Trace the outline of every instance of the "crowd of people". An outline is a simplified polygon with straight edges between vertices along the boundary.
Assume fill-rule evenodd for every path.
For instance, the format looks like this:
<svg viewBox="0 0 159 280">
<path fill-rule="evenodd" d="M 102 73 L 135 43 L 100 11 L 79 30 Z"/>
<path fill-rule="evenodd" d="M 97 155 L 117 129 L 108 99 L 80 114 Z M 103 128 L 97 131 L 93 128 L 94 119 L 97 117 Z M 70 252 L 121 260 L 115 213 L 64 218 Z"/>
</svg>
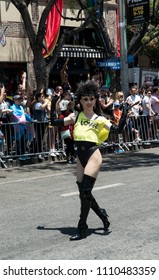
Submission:
<svg viewBox="0 0 159 280">
<path fill-rule="evenodd" d="M 59 144 L 65 154 L 67 163 L 76 163 L 76 146 L 74 142 L 73 132 L 74 126 L 73 124 L 59 128 L 52 126 L 50 122 L 51 110 L 55 111 L 58 118 L 63 119 L 73 112 L 79 110 L 79 105 L 76 99 L 76 94 L 72 92 L 71 86 L 68 79 L 67 68 L 68 59 L 62 69 L 60 75 L 61 79 L 61 83 L 54 88 L 42 89 L 41 92 L 28 94 L 26 86 L 26 71 L 21 72 L 20 82 L 17 86 L 16 92 L 12 94 L 12 98 L 8 98 L 7 93 L 7 88 L 0 82 L 0 151 L 2 151 L 5 143 L 7 156 L 12 152 L 13 143 L 17 154 L 21 160 L 28 158 L 23 156 L 26 152 L 28 146 L 41 159 L 43 159 L 43 139 L 47 136 L 47 148 L 50 155 L 54 157 L 58 155 Z M 92 81 L 97 85 L 99 98 L 99 102 L 103 115 L 114 124 L 118 125 L 122 114 L 123 104 L 127 103 L 131 107 L 128 113 L 126 132 L 125 141 L 130 142 L 134 140 L 137 142 L 157 138 L 158 118 L 152 130 L 152 117 L 159 115 L 159 87 L 146 84 L 139 89 L 137 84 L 130 87 L 130 91 L 125 97 L 122 91 L 114 93 L 110 91 L 109 87 L 103 85 L 103 81 L 101 78 L 101 74 L 97 65 L 93 61 L 92 67 L 87 79 Z"/>
</svg>

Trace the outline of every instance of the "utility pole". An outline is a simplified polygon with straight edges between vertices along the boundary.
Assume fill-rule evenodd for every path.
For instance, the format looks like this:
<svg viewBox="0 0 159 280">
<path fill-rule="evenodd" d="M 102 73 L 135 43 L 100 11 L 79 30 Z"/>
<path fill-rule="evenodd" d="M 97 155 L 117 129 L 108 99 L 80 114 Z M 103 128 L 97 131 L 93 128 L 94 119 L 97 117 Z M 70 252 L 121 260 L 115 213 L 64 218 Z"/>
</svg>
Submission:
<svg viewBox="0 0 159 280">
<path fill-rule="evenodd" d="M 128 75 L 128 71 L 127 52 L 127 38 L 126 33 L 125 8 L 125 0 L 118 0 L 118 4 L 119 20 L 120 41 L 120 60 L 121 68 L 120 72 L 121 84 L 122 91 L 124 92 L 125 97 L 127 97 L 129 93 L 129 86 Z"/>
</svg>

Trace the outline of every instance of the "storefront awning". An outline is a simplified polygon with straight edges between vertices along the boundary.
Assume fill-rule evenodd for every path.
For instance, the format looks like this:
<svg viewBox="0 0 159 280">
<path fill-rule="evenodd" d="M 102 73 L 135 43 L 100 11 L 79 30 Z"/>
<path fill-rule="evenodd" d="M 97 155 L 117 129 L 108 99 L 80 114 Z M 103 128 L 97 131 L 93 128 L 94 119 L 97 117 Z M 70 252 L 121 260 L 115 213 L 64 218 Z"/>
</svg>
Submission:
<svg viewBox="0 0 159 280">
<path fill-rule="evenodd" d="M 60 57 L 64 57 L 79 58 L 97 58 L 102 59 L 100 58 L 105 58 L 106 56 L 103 49 L 101 48 L 94 48 L 82 46 L 63 46 L 60 53 Z"/>
</svg>

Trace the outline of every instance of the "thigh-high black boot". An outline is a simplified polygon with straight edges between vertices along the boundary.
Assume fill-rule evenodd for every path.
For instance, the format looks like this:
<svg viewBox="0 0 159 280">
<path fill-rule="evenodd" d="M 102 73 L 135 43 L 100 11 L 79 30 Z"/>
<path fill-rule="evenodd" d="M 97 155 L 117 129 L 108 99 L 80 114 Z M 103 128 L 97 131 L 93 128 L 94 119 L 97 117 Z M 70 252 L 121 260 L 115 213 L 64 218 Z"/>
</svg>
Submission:
<svg viewBox="0 0 159 280">
<path fill-rule="evenodd" d="M 88 175 L 84 174 L 82 182 L 78 184 L 80 195 L 79 195 L 81 202 L 81 207 L 80 220 L 79 220 L 76 234 L 70 238 L 71 241 L 78 240 L 82 239 L 87 237 L 87 227 L 88 229 L 87 223 L 86 223 L 89 212 L 91 205 L 91 192 L 92 190 L 96 179 Z"/>
<path fill-rule="evenodd" d="M 108 215 L 105 209 L 99 207 L 99 206 L 93 195 L 91 193 L 91 204 L 90 206 L 91 208 L 102 221 L 104 226 L 104 231 L 109 232 L 109 229 L 108 229 L 110 225 L 110 223 L 108 219 L 109 216 Z M 80 191 L 81 183 L 77 182 L 77 184 Z M 95 184 L 95 181 L 94 182 Z"/>
<path fill-rule="evenodd" d="M 102 221 L 104 226 L 104 231 L 108 232 L 110 230 L 108 230 L 110 223 L 108 219 L 108 216 L 105 209 L 99 207 L 99 206 L 92 194 L 91 195 L 91 208 L 97 215 Z"/>
</svg>

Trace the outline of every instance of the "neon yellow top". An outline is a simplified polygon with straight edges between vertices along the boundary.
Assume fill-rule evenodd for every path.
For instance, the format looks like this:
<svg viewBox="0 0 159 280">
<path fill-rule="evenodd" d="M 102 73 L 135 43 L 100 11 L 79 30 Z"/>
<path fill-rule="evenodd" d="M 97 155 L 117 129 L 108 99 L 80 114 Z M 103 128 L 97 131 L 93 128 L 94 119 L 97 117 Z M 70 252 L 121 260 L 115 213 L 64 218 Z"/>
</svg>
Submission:
<svg viewBox="0 0 159 280">
<path fill-rule="evenodd" d="M 99 115 L 96 119 L 90 120 L 85 116 L 83 112 L 81 112 L 78 116 L 77 120 L 74 126 L 73 136 L 75 141 L 87 141 L 96 143 L 96 145 L 99 145 L 107 139 L 109 135 L 109 131 L 105 128 L 106 123 L 107 124 L 111 122 L 104 117 L 100 116 Z"/>
</svg>

